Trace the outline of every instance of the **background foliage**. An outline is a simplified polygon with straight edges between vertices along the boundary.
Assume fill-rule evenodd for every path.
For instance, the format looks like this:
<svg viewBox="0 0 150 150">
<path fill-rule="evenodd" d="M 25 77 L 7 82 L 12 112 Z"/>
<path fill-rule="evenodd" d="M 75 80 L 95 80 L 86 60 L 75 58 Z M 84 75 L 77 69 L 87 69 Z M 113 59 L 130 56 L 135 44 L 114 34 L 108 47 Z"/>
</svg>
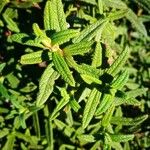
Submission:
<svg viewBox="0 0 150 150">
<path fill-rule="evenodd" d="M 150 84 L 150 59 L 149 44 L 150 0 L 62 0 L 0 0 L 0 149 L 4 150 L 23 149 L 21 150 L 38 149 L 58 149 L 62 150 L 67 149 L 89 149 L 93 150 L 100 149 L 132 150 L 137 149 L 144 150 L 150 147 L 149 117 L 150 107 L 150 94 L 149 90 Z"/>
</svg>

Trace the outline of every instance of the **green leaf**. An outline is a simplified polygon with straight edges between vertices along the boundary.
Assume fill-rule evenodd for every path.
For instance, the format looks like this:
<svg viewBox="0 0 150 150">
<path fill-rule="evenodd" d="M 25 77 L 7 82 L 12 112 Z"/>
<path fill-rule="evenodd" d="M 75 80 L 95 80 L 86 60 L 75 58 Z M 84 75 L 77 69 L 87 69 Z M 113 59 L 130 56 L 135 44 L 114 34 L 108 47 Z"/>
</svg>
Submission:
<svg viewBox="0 0 150 150">
<path fill-rule="evenodd" d="M 139 124 L 146 120 L 148 117 L 148 115 L 142 115 L 144 116 L 137 117 L 133 119 L 133 118 L 118 117 L 112 117 L 111 122 L 112 124 L 119 125 L 130 126 L 134 126 Z"/>
<path fill-rule="evenodd" d="M 15 136 L 12 134 L 11 134 L 7 136 L 7 140 L 3 148 L 1 149 L 4 150 L 9 150 L 7 149 L 12 150 L 13 150 L 15 140 Z"/>
<path fill-rule="evenodd" d="M 95 35 L 96 37 L 97 32 L 101 32 L 106 25 L 107 25 L 108 21 L 104 19 L 105 20 L 100 20 L 93 24 L 85 28 L 79 35 L 80 36 L 78 36 L 73 39 L 73 43 L 79 43 L 81 41 L 90 41 Z"/>
<path fill-rule="evenodd" d="M 101 84 L 102 82 L 102 81 L 90 75 L 84 74 L 80 74 L 82 78 L 86 83 L 90 84 L 94 83 L 93 82 L 97 84 Z"/>
<path fill-rule="evenodd" d="M 103 14 L 103 8 L 104 10 L 103 5 L 104 5 L 103 2 L 104 4 L 103 0 L 98 0 L 98 6 L 100 15 L 101 14 Z"/>
<path fill-rule="evenodd" d="M 47 37 L 46 33 L 39 28 L 38 24 L 34 23 L 33 25 L 33 29 L 34 33 L 37 37 L 36 40 L 40 42 L 38 43 L 41 43 L 46 47 L 49 49 L 51 49 L 51 39 Z"/>
<path fill-rule="evenodd" d="M 37 23 L 34 23 L 32 26 L 34 33 L 36 36 L 41 36 L 46 37 L 46 33 L 40 29 L 40 28 Z"/>
<path fill-rule="evenodd" d="M 8 7 L 4 13 L 3 12 L 3 17 L 5 21 L 7 24 L 7 28 L 12 31 L 16 32 L 20 32 L 20 28 L 19 30 L 17 23 L 13 20 L 15 16 L 16 12 L 14 9 L 9 8 Z"/>
<path fill-rule="evenodd" d="M 101 141 L 99 140 L 97 140 L 91 148 L 91 150 L 97 150 L 100 146 Z"/>
<path fill-rule="evenodd" d="M 20 133 L 22 132 L 15 131 L 14 134 L 16 137 L 24 141 L 25 142 L 27 142 L 34 145 L 35 144 L 37 144 L 35 142 L 37 141 L 30 136 L 31 135 Z"/>
<path fill-rule="evenodd" d="M 1 63 L 0 66 L 0 72 L 2 72 L 2 71 L 6 65 L 6 63 Z"/>
<path fill-rule="evenodd" d="M 99 115 L 105 112 L 109 109 L 112 104 L 114 100 L 114 97 L 116 90 L 113 89 L 111 90 L 112 94 L 107 94 L 103 93 L 103 95 L 101 97 L 100 103 L 96 111 L 96 115 Z"/>
<path fill-rule="evenodd" d="M 126 16 L 125 15 L 128 13 L 128 9 L 124 9 L 122 10 L 118 10 L 109 14 L 108 17 L 111 21 L 117 20 L 122 18 Z"/>
<path fill-rule="evenodd" d="M 87 42 L 83 41 L 84 42 L 80 42 L 80 44 L 78 43 L 72 44 L 68 46 L 63 49 L 65 55 L 69 54 L 70 55 L 82 55 L 88 52 L 90 51 L 88 50 L 90 50 L 93 43 L 94 42 L 89 42 L 91 41 Z"/>
<path fill-rule="evenodd" d="M 36 104 L 37 107 L 39 107 L 43 105 L 45 103 L 52 92 L 53 90 L 54 82 L 59 76 L 57 72 L 53 70 L 51 63 L 49 66 L 48 65 L 42 76 L 39 84 L 39 93 L 37 97 Z"/>
<path fill-rule="evenodd" d="M 10 38 L 11 40 L 20 44 L 31 46 L 33 46 L 41 48 L 45 48 L 43 45 L 38 42 L 36 42 L 35 37 L 36 36 L 30 36 L 24 33 L 20 33 L 16 34 L 13 34 Z"/>
<path fill-rule="evenodd" d="M 44 26 L 46 30 L 54 30 L 59 31 L 67 29 L 67 24 L 65 15 L 63 9 L 63 5 L 61 1 L 62 0 L 50 0 L 52 1 L 47 1 L 44 12 Z"/>
<path fill-rule="evenodd" d="M 0 83 L 0 94 L 7 99 L 11 99 L 10 98 L 8 91 L 4 85 Z"/>
<path fill-rule="evenodd" d="M 95 112 L 100 100 L 101 94 L 98 90 L 94 88 L 91 92 L 86 103 L 86 105 L 84 109 L 82 121 L 82 127 L 85 128 L 86 128 L 92 119 L 94 115 Z"/>
<path fill-rule="evenodd" d="M 146 94 L 146 91 L 149 89 L 145 88 L 141 88 L 139 89 L 135 89 L 131 91 L 126 92 L 127 98 L 134 98 L 143 94 Z"/>
<path fill-rule="evenodd" d="M 124 70 L 111 84 L 111 87 L 118 90 L 122 88 L 126 83 L 127 82 L 129 77 L 129 73 L 128 70 Z"/>
<path fill-rule="evenodd" d="M 115 104 L 116 106 L 124 104 L 129 105 L 140 106 L 141 104 L 141 102 L 140 102 L 134 98 L 130 98 L 124 97 L 126 98 L 116 98 L 115 100 Z"/>
<path fill-rule="evenodd" d="M 90 142 L 95 142 L 95 140 L 94 136 L 86 134 L 83 134 L 76 137 L 81 141 L 89 142 L 92 143 Z"/>
<path fill-rule="evenodd" d="M 110 67 L 109 70 L 108 68 L 106 72 L 111 75 L 114 76 L 121 70 L 121 68 L 125 63 L 128 58 L 129 54 L 129 48 L 127 47 L 126 46 L 125 50 L 122 51 L 118 57 Z"/>
<path fill-rule="evenodd" d="M 54 122 L 60 131 L 61 130 L 66 136 L 70 137 L 73 133 L 74 131 L 75 133 L 75 129 L 70 127 L 61 121 L 57 119 L 55 119 Z"/>
<path fill-rule="evenodd" d="M 113 104 L 108 110 L 104 116 L 103 117 L 102 122 L 102 126 L 106 128 L 106 126 L 107 128 L 109 124 L 114 111 L 115 107 Z"/>
<path fill-rule="evenodd" d="M 53 62 L 55 66 L 55 67 L 60 74 L 66 82 L 72 86 L 75 86 L 75 82 L 70 70 L 69 69 L 69 68 L 63 57 L 59 52 L 53 52 L 52 55 Z"/>
<path fill-rule="evenodd" d="M 106 44 L 107 47 L 106 48 L 106 56 L 107 58 L 109 54 L 108 54 L 110 51 L 108 48 L 115 47 L 111 49 L 120 49 L 120 46 L 119 48 L 114 45 L 116 45 L 115 41 L 118 35 L 117 35 L 119 31 L 122 32 L 119 30 L 118 29 L 114 24 L 113 22 L 108 22 L 104 29 L 103 28 L 103 33 L 102 31 L 100 38 L 98 34 L 96 37 L 98 40 L 96 41 L 102 40 L 102 42 Z"/>
<path fill-rule="evenodd" d="M 99 84 L 102 82 L 99 80 L 99 76 L 103 74 L 103 70 L 97 69 L 89 65 L 84 64 L 80 65 L 77 64 L 70 55 L 67 55 L 65 58 L 67 62 L 69 65 L 70 66 L 74 68 L 77 72 L 79 72 L 84 81 L 88 83 L 88 84 L 92 84 L 90 83 L 94 82 L 96 83 Z"/>
<path fill-rule="evenodd" d="M 127 7 L 125 3 L 123 1 L 119 0 L 114 0 L 116 1 L 110 0 L 103 0 L 104 4 L 108 7 L 110 7 L 120 9 L 126 9 Z"/>
<path fill-rule="evenodd" d="M 4 7 L 9 1 L 10 0 L 2 0 L 0 6 L 0 13 L 1 13 Z"/>
<path fill-rule="evenodd" d="M 71 101 L 70 99 L 69 104 L 74 111 L 77 112 L 78 112 L 78 111 L 81 107 L 75 99 L 72 100 Z"/>
<path fill-rule="evenodd" d="M 67 144 L 62 144 L 59 148 L 59 150 L 67 150 L 65 149 L 74 150 L 75 148 L 75 146 Z"/>
<path fill-rule="evenodd" d="M 102 63 L 102 48 L 100 42 L 96 42 L 96 45 L 94 55 L 92 61 L 92 66 L 96 68 L 96 67 L 100 67 Z"/>
<path fill-rule="evenodd" d="M 114 135 L 116 134 L 114 134 L 110 135 L 110 136 L 113 142 L 126 142 L 133 139 L 134 137 L 134 135 L 132 134 L 126 135 L 118 134 Z"/>
<path fill-rule="evenodd" d="M 6 77 L 12 88 L 17 88 L 20 82 L 18 78 L 12 73 L 11 73 L 6 76 Z"/>
<path fill-rule="evenodd" d="M 57 116 L 57 114 L 69 101 L 69 97 L 65 98 L 62 98 L 58 103 L 56 107 L 52 113 L 50 117 L 50 120 L 54 120 Z"/>
<path fill-rule="evenodd" d="M 1 139 L 7 135 L 9 134 L 9 130 L 6 128 L 2 128 L 4 129 L 0 130 L 0 139 Z"/>
<path fill-rule="evenodd" d="M 78 30 L 68 29 L 67 30 L 63 30 L 55 33 L 51 36 L 52 43 L 53 45 L 56 44 L 60 45 L 67 42 L 74 37 L 76 37 L 79 33 L 79 31 Z"/>
<path fill-rule="evenodd" d="M 47 51 L 36 51 L 38 52 L 33 52 L 29 54 L 26 54 L 21 56 L 21 60 L 20 63 L 23 64 L 35 64 L 43 62 L 43 61 L 47 61 L 52 59 L 52 53 Z"/>
<path fill-rule="evenodd" d="M 74 66 L 77 71 L 81 74 L 85 74 L 93 77 L 94 78 L 100 79 L 99 78 L 99 76 L 103 74 L 103 70 L 97 69 L 89 65 L 83 64 L 82 65 Z"/>
<path fill-rule="evenodd" d="M 147 33 L 146 29 L 144 25 L 134 12 L 130 9 L 129 8 L 127 15 L 126 13 L 126 17 L 132 24 L 137 30 L 145 36 L 147 36 Z"/>
</svg>

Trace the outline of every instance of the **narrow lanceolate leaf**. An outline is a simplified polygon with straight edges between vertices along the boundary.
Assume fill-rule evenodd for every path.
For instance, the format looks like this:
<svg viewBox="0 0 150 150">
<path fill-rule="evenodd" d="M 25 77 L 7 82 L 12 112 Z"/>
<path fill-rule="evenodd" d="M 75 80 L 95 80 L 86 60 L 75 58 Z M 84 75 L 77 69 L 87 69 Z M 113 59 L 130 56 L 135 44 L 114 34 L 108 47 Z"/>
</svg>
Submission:
<svg viewBox="0 0 150 150">
<path fill-rule="evenodd" d="M 117 125 L 132 126 L 138 125 L 139 124 L 146 120 L 148 117 L 148 115 L 142 115 L 144 116 L 137 117 L 133 119 L 133 118 L 118 117 L 112 117 L 111 119 L 111 123 Z"/>
<path fill-rule="evenodd" d="M 147 32 L 145 26 L 144 25 L 134 12 L 130 9 L 129 8 L 127 15 L 126 13 L 126 17 L 138 31 L 144 35 L 147 36 Z"/>
<path fill-rule="evenodd" d="M 110 13 L 108 17 L 109 17 L 111 21 L 117 20 L 122 18 L 127 14 L 128 10 L 129 9 L 126 9 L 122 10 L 118 10 L 115 12 Z"/>
<path fill-rule="evenodd" d="M 114 100 L 115 90 L 112 90 L 112 94 L 106 94 L 104 93 L 101 97 L 100 103 L 97 109 L 96 114 L 97 115 L 99 115 L 105 112 L 109 109 L 112 104 Z"/>
<path fill-rule="evenodd" d="M 106 6 L 109 7 L 120 9 L 126 9 L 127 7 L 125 3 L 120 0 L 114 0 L 116 1 L 109 0 L 105 0 L 103 1 Z"/>
<path fill-rule="evenodd" d="M 140 89 L 141 88 L 130 91 L 126 92 L 127 96 L 127 98 L 134 98 L 143 94 L 145 94 L 148 89 L 146 88 L 142 88 Z"/>
<path fill-rule="evenodd" d="M 95 139 L 93 135 L 85 134 L 83 134 L 76 137 L 81 141 L 90 142 L 95 142 Z"/>
<path fill-rule="evenodd" d="M 57 119 L 55 119 L 54 122 L 58 129 L 59 130 L 61 130 L 66 136 L 70 137 L 71 136 L 74 131 L 75 133 L 75 129 L 67 125 L 61 121 Z"/>
<path fill-rule="evenodd" d="M 33 64 L 42 63 L 40 62 L 51 60 L 52 56 L 52 53 L 47 51 L 36 51 L 38 52 L 29 53 L 31 54 L 26 54 L 22 56 L 21 55 L 21 59 L 20 63 L 23 64 Z"/>
<path fill-rule="evenodd" d="M 16 22 L 5 12 L 3 15 L 3 17 L 7 24 L 7 28 L 12 31 L 16 32 L 20 32 L 20 29 L 18 27 Z"/>
<path fill-rule="evenodd" d="M 57 11 L 56 7 L 54 3 L 54 0 L 52 1 L 47 1 L 44 11 L 44 24 L 45 30 L 53 30 L 60 31 L 60 29 L 58 21 Z"/>
<path fill-rule="evenodd" d="M 100 42 L 96 42 L 96 45 L 94 54 L 92 62 L 92 66 L 95 67 L 100 67 L 102 63 L 102 48 Z"/>
<path fill-rule="evenodd" d="M 90 41 L 95 35 L 96 37 L 97 32 L 100 32 L 100 34 L 102 29 L 103 31 L 103 28 L 107 25 L 108 21 L 104 20 L 100 20 L 95 23 L 89 26 L 82 31 L 79 35 L 80 36 L 78 36 L 75 38 L 73 40 L 74 43 L 79 43 L 81 41 Z"/>
<path fill-rule="evenodd" d="M 90 50 L 93 43 L 94 42 L 89 41 L 89 42 L 82 41 L 84 42 L 80 42 L 80 44 L 78 43 L 72 44 L 64 48 L 63 50 L 66 56 L 67 54 L 74 55 L 83 55 L 85 53 L 89 52 L 89 50 Z"/>
<path fill-rule="evenodd" d="M 2 71 L 6 65 L 6 63 L 1 63 L 0 66 L 0 72 L 2 72 Z"/>
<path fill-rule="evenodd" d="M 90 75 L 84 74 L 80 74 L 82 78 L 85 82 L 89 84 L 94 83 L 101 84 L 102 82 L 102 81 Z"/>
<path fill-rule="evenodd" d="M 56 114 L 59 113 L 60 110 L 69 102 L 69 98 L 62 98 L 60 102 L 58 103 L 56 107 L 52 113 L 50 117 L 50 120 L 54 120 L 58 115 Z"/>
<path fill-rule="evenodd" d="M 99 69 L 98 71 L 96 68 L 95 68 L 91 66 L 84 64 L 83 65 L 79 65 L 76 67 L 75 68 L 80 74 L 83 80 L 89 84 L 92 84 L 90 83 L 94 82 L 98 84 L 101 84 L 101 80 L 100 82 L 99 77 L 101 75 L 103 71 Z"/>
<path fill-rule="evenodd" d="M 112 135 L 110 135 L 111 138 L 113 142 L 126 142 L 133 139 L 134 137 L 134 135 L 132 134 L 126 135 L 118 134 L 114 135 L 116 134 Z"/>
<path fill-rule="evenodd" d="M 78 67 L 76 68 L 79 73 L 83 74 L 87 74 L 88 75 L 96 78 L 99 79 L 99 76 L 103 74 L 102 73 L 103 71 L 99 69 L 97 69 L 89 65 L 83 64 L 82 65 L 78 65 Z"/>
<path fill-rule="evenodd" d="M 34 33 L 37 37 L 36 40 L 40 43 L 41 43 L 46 47 L 49 49 L 51 49 L 51 39 L 47 37 L 46 33 L 42 30 L 40 28 L 38 25 L 39 24 L 34 23 L 33 25 L 33 29 Z"/>
<path fill-rule="evenodd" d="M 119 90 L 120 89 L 125 85 L 128 79 L 129 75 L 129 74 L 128 70 L 123 71 L 111 84 L 111 88 L 112 87 Z"/>
<path fill-rule="evenodd" d="M 100 98 L 101 94 L 98 90 L 94 88 L 91 92 L 87 101 L 83 114 L 82 123 L 82 127 L 85 128 L 86 128 L 92 119 L 96 110 L 97 106 L 99 103 Z"/>
<path fill-rule="evenodd" d="M 45 103 L 52 92 L 53 90 L 54 82 L 59 76 L 57 72 L 53 70 L 51 63 L 46 69 L 43 74 L 40 81 L 39 86 L 39 92 L 36 103 L 36 106 L 40 107 L 41 106 Z"/>
<path fill-rule="evenodd" d="M 46 30 L 54 30 L 59 31 L 67 29 L 67 24 L 65 15 L 63 9 L 63 5 L 61 1 L 62 0 L 50 0 L 52 1 L 47 1 L 44 12 L 44 26 Z"/>
<path fill-rule="evenodd" d="M 66 82 L 72 86 L 75 86 L 75 82 L 71 72 L 69 69 L 69 68 L 63 57 L 59 52 L 53 52 L 52 55 L 53 62 L 55 66 L 55 67 L 60 74 Z"/>
<path fill-rule="evenodd" d="M 9 134 L 9 129 L 5 128 L 1 129 L 3 130 L 0 130 L 0 137 L 1 139 L 7 135 Z"/>
<path fill-rule="evenodd" d="M 37 23 L 34 23 L 32 27 L 35 35 L 38 36 L 46 36 L 45 32 L 41 30 Z"/>
<path fill-rule="evenodd" d="M 68 29 L 66 30 L 65 30 L 58 32 L 54 33 L 51 37 L 52 42 L 53 46 L 54 44 L 58 44 L 59 45 L 64 43 L 67 42 L 74 37 L 76 37 L 79 33 L 79 31 L 78 30 Z"/>
<path fill-rule="evenodd" d="M 14 34 L 10 37 L 12 41 L 16 42 L 20 44 L 31 46 L 40 47 L 38 48 L 43 48 L 45 47 L 41 44 L 35 41 L 35 37 L 36 36 L 30 36 L 24 33 L 17 33 L 19 34 Z M 34 40 L 31 39 L 33 39 L 34 37 Z"/>
<path fill-rule="evenodd" d="M 8 92 L 8 90 L 0 81 L 0 92 L 1 96 L 7 99 L 10 99 L 10 96 Z"/>
<path fill-rule="evenodd" d="M 127 47 L 126 46 L 125 50 L 122 51 L 118 57 L 110 67 L 111 68 L 107 69 L 106 73 L 107 71 L 107 73 L 112 75 L 113 76 L 114 76 L 120 71 L 122 66 L 123 66 L 127 59 L 129 55 L 129 48 Z"/>
<path fill-rule="evenodd" d="M 141 104 L 141 102 L 134 98 L 124 98 L 126 99 L 122 98 L 116 98 L 115 101 L 115 106 L 118 106 L 124 104 L 129 105 L 140 106 Z"/>
<path fill-rule="evenodd" d="M 103 0 L 98 0 L 98 6 L 100 15 L 101 14 L 103 14 L 103 6 L 104 8 Z"/>
<path fill-rule="evenodd" d="M 79 65 L 74 61 L 73 57 L 68 54 L 67 54 L 65 58 L 67 62 L 68 65 L 69 63 L 69 66 L 73 68 L 78 72 L 83 75 L 83 74 L 86 75 L 93 77 L 91 78 L 93 81 L 94 77 L 96 82 L 97 80 L 99 83 L 98 79 L 99 81 L 99 75 L 100 77 L 103 73 L 103 70 L 97 69 L 89 65 L 84 64 L 80 65 Z"/>
<path fill-rule="evenodd" d="M 74 111 L 77 112 L 78 112 L 78 111 L 81 107 L 78 102 L 74 99 L 73 99 L 69 101 L 69 104 Z"/>
<path fill-rule="evenodd" d="M 7 136 L 7 140 L 3 148 L 1 149 L 3 150 L 7 150 L 10 149 L 8 150 L 13 150 L 15 139 L 15 135 L 11 134 Z"/>
<path fill-rule="evenodd" d="M 6 4 L 9 3 L 9 0 L 1 0 L 0 7 L 0 14 Z"/>
<path fill-rule="evenodd" d="M 102 120 L 102 125 L 103 127 L 107 127 L 109 124 L 112 116 L 115 108 L 113 104 L 109 109 L 104 116 Z"/>
</svg>

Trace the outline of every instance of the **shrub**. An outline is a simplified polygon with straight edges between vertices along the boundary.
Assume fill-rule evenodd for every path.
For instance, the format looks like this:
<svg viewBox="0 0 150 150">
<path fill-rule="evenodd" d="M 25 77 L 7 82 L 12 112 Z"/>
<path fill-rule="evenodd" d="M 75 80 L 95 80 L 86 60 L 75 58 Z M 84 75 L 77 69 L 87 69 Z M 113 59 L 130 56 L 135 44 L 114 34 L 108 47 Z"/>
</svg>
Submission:
<svg viewBox="0 0 150 150">
<path fill-rule="evenodd" d="M 91 0 L 71 1 L 51 0 L 44 1 L 40 0 L 12 1 L 2 0 L 0 7 L 1 16 L 0 21 L 1 42 L 2 48 L 0 69 L 1 73 L 0 82 L 0 96 L 1 100 L 0 105 L 1 114 L 0 119 L 1 124 L 0 141 L 0 146 L 2 150 L 21 149 L 25 150 L 30 149 L 45 149 L 49 150 L 54 149 L 89 149 L 93 150 L 100 149 L 126 149 L 145 148 L 149 147 L 148 138 L 143 136 L 149 134 L 147 124 L 144 129 L 140 124 L 148 118 L 147 114 L 149 103 L 146 101 L 149 96 L 148 90 L 149 74 L 147 67 L 149 63 L 149 53 L 147 52 L 148 46 L 145 46 L 149 40 L 148 31 L 144 22 L 149 20 L 147 8 L 150 7 L 139 1 L 134 2 L 117 0 Z M 142 15 L 140 6 L 143 6 L 145 15 Z M 133 4 L 137 8 L 132 8 Z M 138 9 L 138 15 L 135 13 Z"/>
</svg>

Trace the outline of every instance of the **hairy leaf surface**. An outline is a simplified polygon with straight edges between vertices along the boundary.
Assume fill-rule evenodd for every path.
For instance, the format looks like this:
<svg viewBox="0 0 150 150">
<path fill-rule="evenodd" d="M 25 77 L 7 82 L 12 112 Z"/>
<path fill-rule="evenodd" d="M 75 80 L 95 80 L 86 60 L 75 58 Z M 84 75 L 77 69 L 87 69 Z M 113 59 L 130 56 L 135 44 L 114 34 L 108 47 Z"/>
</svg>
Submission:
<svg viewBox="0 0 150 150">
<path fill-rule="evenodd" d="M 75 82 L 70 70 L 69 69 L 69 68 L 63 57 L 62 55 L 61 57 L 61 54 L 57 52 L 53 52 L 52 55 L 53 62 L 55 66 L 55 67 L 60 74 L 66 82 L 72 86 L 75 86 Z"/>
<path fill-rule="evenodd" d="M 91 92 L 86 103 L 86 104 L 83 115 L 82 123 L 82 127 L 85 128 L 87 127 L 93 117 L 97 107 L 98 106 L 101 94 L 98 90 L 94 88 Z"/>
<path fill-rule="evenodd" d="M 31 54 L 26 54 L 21 56 L 21 60 L 20 63 L 23 64 L 33 64 L 42 63 L 40 62 L 51 60 L 52 56 L 51 52 L 45 51 L 36 51 L 38 52 L 29 53 Z"/>
<path fill-rule="evenodd" d="M 63 9 L 63 5 L 61 1 L 62 0 L 50 0 L 52 1 L 47 1 L 44 12 L 44 26 L 46 30 L 54 30 L 59 31 L 67 29 L 67 24 L 65 15 Z"/>
<path fill-rule="evenodd" d="M 52 92 L 53 91 L 53 87 L 55 82 L 54 82 L 59 76 L 57 72 L 53 70 L 51 63 L 46 69 L 43 74 L 40 81 L 39 86 L 39 93 L 37 97 L 36 106 L 40 107 L 41 106 L 45 103 Z"/>
</svg>

